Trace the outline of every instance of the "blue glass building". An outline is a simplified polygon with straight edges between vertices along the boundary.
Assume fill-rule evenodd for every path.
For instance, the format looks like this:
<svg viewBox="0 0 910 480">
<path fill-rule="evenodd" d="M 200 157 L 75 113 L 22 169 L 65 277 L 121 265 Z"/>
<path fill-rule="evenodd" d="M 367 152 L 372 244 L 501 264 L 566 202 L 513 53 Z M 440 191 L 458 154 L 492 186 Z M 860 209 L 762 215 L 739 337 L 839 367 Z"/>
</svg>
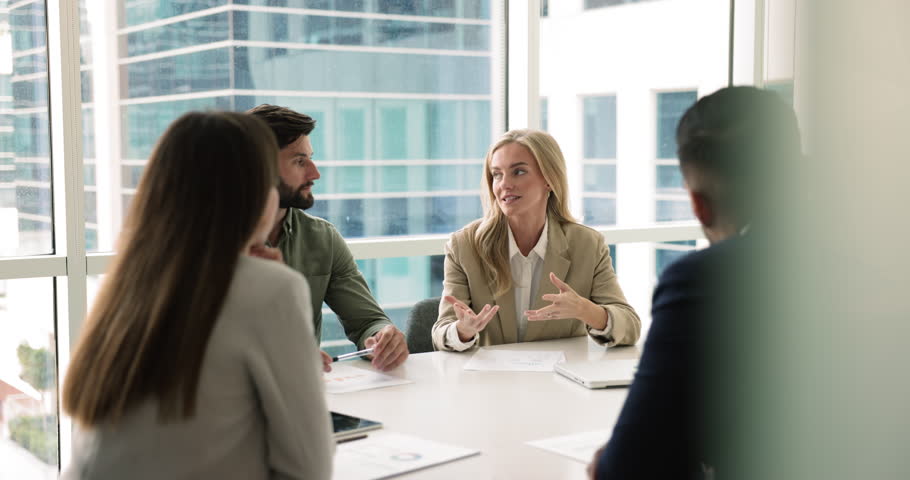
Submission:
<svg viewBox="0 0 910 480">
<path fill-rule="evenodd" d="M 109 39 L 117 58 L 100 57 L 92 9 L 103 5 L 89 3 L 82 8 L 82 63 L 87 249 L 99 249 L 98 231 L 106 227 L 99 213 L 105 201 L 122 202 L 115 211 L 125 213 L 151 149 L 166 126 L 184 112 L 203 109 L 245 110 L 262 103 L 282 105 L 313 116 L 319 122 L 311 138 L 322 177 L 313 189 L 317 202 L 309 212 L 333 222 L 345 237 L 449 233 L 480 216 L 479 183 L 483 156 L 492 139 L 492 39 L 491 8 L 488 0 L 122 0 L 105 2 L 116 7 L 115 38 Z M 15 133 L 13 142 L 17 179 L 31 179 L 16 185 L 16 205 L 20 212 L 20 231 L 51 231 L 50 168 L 48 141 L 46 35 L 44 2 L 20 3 L 10 13 L 14 53 L 13 94 Z M 375 295 L 397 323 L 402 324 L 411 304 L 441 292 L 441 257 L 410 257 L 359 261 Z M 115 193 L 102 194 L 112 186 L 98 184 L 97 167 L 116 165 Z M 324 341 L 344 338 L 333 315 L 325 316 Z M 112 91 L 96 91 L 96 76 L 110 70 L 116 64 Z M 114 134 L 118 148 L 105 155 L 99 146 Z M 23 254 L 50 252 L 50 234 L 46 242 Z M 104 123 L 101 110 L 114 111 L 114 122 Z"/>
</svg>

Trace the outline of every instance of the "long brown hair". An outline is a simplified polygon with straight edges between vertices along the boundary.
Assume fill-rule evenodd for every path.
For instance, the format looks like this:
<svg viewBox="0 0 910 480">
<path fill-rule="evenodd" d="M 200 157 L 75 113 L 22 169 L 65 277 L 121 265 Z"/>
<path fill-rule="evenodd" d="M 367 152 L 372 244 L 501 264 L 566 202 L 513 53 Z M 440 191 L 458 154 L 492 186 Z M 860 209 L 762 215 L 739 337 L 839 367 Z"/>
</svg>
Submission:
<svg viewBox="0 0 910 480">
<path fill-rule="evenodd" d="M 474 235 L 473 243 L 485 269 L 494 294 L 499 297 L 513 286 L 508 257 L 508 222 L 497 201 L 493 189 L 493 180 L 491 168 L 492 157 L 498 149 L 508 144 L 517 143 L 528 149 L 537 162 L 543 177 L 551 189 L 546 208 L 548 216 L 554 216 L 560 224 L 577 222 L 568 209 L 568 186 L 565 161 L 562 152 L 554 138 L 546 132 L 529 129 L 519 129 L 506 132 L 489 150 L 486 156 L 482 177 L 482 196 L 484 215 Z"/>
<path fill-rule="evenodd" d="M 62 408 L 81 424 L 89 426 L 119 420 L 125 411 L 150 397 L 157 400 L 162 421 L 191 417 L 195 413 L 196 392 L 207 344 L 227 294 L 241 252 L 253 234 L 265 207 L 270 189 L 277 181 L 277 147 L 274 135 L 263 122 L 247 114 L 227 112 L 187 113 L 170 125 L 150 157 L 118 242 L 119 252 L 105 280 L 73 354 L 63 393 Z"/>
</svg>

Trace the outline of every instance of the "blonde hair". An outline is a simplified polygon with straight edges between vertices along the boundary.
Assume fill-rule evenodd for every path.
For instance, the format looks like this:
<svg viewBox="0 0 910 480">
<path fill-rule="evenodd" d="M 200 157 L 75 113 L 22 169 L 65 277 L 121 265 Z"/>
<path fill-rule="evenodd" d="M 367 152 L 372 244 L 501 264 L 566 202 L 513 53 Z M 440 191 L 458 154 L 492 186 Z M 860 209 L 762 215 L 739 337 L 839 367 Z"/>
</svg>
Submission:
<svg viewBox="0 0 910 480">
<path fill-rule="evenodd" d="M 490 167 L 493 156 L 498 149 L 506 145 L 516 143 L 525 147 L 535 159 L 545 180 L 552 190 L 547 200 L 547 215 L 555 217 L 559 224 L 576 223 L 568 208 L 568 186 L 565 162 L 562 152 L 554 138 L 546 132 L 529 129 L 518 129 L 506 132 L 491 147 L 486 156 L 482 177 L 482 198 L 484 215 L 473 237 L 473 244 L 484 266 L 495 297 L 505 293 L 512 287 L 512 281 L 508 256 L 508 222 L 497 201 L 493 189 L 493 179 Z"/>
</svg>

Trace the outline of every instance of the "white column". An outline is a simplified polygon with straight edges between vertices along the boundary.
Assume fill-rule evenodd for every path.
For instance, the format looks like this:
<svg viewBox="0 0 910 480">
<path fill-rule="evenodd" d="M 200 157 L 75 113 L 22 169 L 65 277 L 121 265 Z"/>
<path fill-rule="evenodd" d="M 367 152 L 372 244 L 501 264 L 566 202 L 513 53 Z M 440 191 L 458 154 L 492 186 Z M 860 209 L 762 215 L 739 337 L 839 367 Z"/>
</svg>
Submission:
<svg viewBox="0 0 910 480">
<path fill-rule="evenodd" d="M 86 4 L 86 13 L 89 19 L 91 42 L 89 46 L 92 53 L 92 88 L 93 92 L 97 199 L 98 233 L 99 250 L 112 250 L 123 220 L 121 157 L 121 118 L 119 108 L 120 91 L 117 39 L 118 18 L 117 13 L 120 8 L 115 0 L 97 0 Z"/>
<path fill-rule="evenodd" d="M 540 128 L 539 77 L 539 24 L 540 0 L 509 1 L 508 12 L 509 25 L 508 42 L 508 128 Z"/>
</svg>

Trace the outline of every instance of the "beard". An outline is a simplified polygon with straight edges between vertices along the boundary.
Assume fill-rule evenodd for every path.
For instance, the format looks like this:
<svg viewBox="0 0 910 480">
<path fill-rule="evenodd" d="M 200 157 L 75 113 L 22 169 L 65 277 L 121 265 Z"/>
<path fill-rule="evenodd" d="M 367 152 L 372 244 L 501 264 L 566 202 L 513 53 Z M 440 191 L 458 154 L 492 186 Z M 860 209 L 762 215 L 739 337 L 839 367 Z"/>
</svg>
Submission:
<svg viewBox="0 0 910 480">
<path fill-rule="evenodd" d="M 277 188 L 279 196 L 279 208 L 285 209 L 293 207 L 303 210 L 311 208 L 315 202 L 312 193 L 304 193 L 304 189 L 313 185 L 313 182 L 308 182 L 302 185 L 295 190 L 282 180 L 281 180 Z"/>
</svg>

